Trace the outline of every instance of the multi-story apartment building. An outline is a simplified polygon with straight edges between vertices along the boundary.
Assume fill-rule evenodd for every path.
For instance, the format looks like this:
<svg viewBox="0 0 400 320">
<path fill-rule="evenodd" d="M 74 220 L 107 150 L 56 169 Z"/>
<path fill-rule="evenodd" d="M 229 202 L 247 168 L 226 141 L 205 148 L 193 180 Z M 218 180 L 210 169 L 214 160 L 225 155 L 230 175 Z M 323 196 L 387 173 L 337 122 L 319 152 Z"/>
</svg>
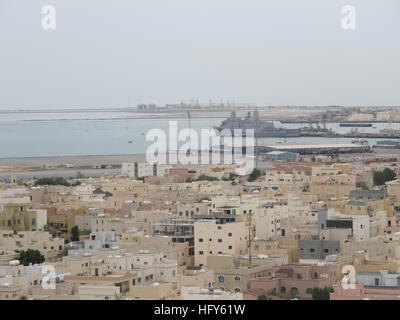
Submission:
<svg viewBox="0 0 400 320">
<path fill-rule="evenodd" d="M 257 239 L 271 240 L 273 236 L 282 235 L 281 224 L 281 220 L 288 218 L 289 210 L 287 205 L 280 203 L 266 203 L 260 208 L 256 208 L 254 216 L 256 233 L 255 232 Z"/>
<path fill-rule="evenodd" d="M 336 199 L 342 198 L 344 196 L 348 196 L 352 190 L 356 189 L 356 176 L 352 175 L 344 175 L 337 175 L 315 176 L 311 176 L 310 187 L 310 193 L 317 195 L 318 200 L 328 200 L 333 198 Z"/>
<path fill-rule="evenodd" d="M 152 164 L 145 162 L 135 162 L 131 163 L 122 163 L 122 174 L 130 177 L 135 179 L 153 176 L 162 177 L 166 175 L 169 171 L 172 166 Z"/>
<path fill-rule="evenodd" d="M 65 239 L 57 237 L 53 237 L 49 232 L 39 231 L 19 231 L 15 233 L 13 231 L 7 230 L 1 231 L 0 229 L 0 247 L 6 248 L 10 250 L 16 250 L 20 251 L 25 250 L 32 249 L 40 251 L 45 257 L 48 260 L 57 257 L 64 248 Z"/>
<path fill-rule="evenodd" d="M 2 206 L 0 213 L 0 230 L 26 231 L 33 231 L 43 229 L 45 224 L 44 223 L 46 215 L 46 212 L 42 210 L 38 211 L 28 209 L 26 205 L 18 204 L 6 204 Z"/>
<path fill-rule="evenodd" d="M 202 266 L 207 266 L 207 256 L 221 254 L 232 254 L 241 255 L 247 253 L 248 240 L 249 232 L 245 222 L 241 222 L 219 223 L 218 220 L 203 220 L 194 222 L 194 235 L 195 257 L 195 265 Z"/>
<path fill-rule="evenodd" d="M 30 189 L 24 186 L 13 186 L 11 187 L 5 188 L 4 190 L 0 190 L 0 204 L 26 204 L 31 202 L 30 193 Z"/>
<path fill-rule="evenodd" d="M 253 257 L 251 262 L 249 261 L 248 256 L 218 255 L 211 256 L 208 256 L 207 263 L 210 269 L 214 271 L 214 277 L 215 287 L 232 292 L 244 292 L 250 288 L 250 280 L 259 277 L 264 277 L 270 275 L 272 267 L 278 265 L 282 265 L 282 259 L 275 257 L 261 257 L 259 258 Z"/>
<path fill-rule="evenodd" d="M 318 236 L 314 236 L 310 238 L 300 239 L 298 241 L 299 250 L 298 259 L 325 260 L 326 256 L 332 255 L 336 255 L 340 253 L 340 240 L 323 240 Z"/>
</svg>

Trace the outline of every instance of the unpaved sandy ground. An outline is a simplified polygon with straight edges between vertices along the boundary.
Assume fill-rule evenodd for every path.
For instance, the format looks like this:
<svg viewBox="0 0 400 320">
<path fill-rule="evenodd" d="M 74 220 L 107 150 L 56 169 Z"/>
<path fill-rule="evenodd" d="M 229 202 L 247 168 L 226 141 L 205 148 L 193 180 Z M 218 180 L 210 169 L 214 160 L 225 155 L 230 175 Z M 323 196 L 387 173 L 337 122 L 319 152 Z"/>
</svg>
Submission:
<svg viewBox="0 0 400 320">
<path fill-rule="evenodd" d="M 51 165 L 56 166 L 64 164 L 71 164 L 75 167 L 80 167 L 91 166 L 96 164 L 113 165 L 119 164 L 119 165 L 123 162 L 131 162 L 135 160 L 141 161 L 145 159 L 145 154 L 132 154 L 130 155 L 92 155 L 70 156 L 62 156 L 40 157 L 33 157 L 11 158 L 0 158 L 0 168 L 4 168 L 8 167 L 19 168 L 23 167 L 40 168 L 42 164 L 47 164 Z"/>
<path fill-rule="evenodd" d="M 75 177 L 78 171 L 88 177 L 94 177 L 104 173 L 110 173 L 112 174 L 121 172 L 121 164 L 124 162 L 141 161 L 145 160 L 145 154 L 133 154 L 131 155 L 94 155 L 72 156 L 42 157 L 7 158 L 0 158 L 0 180 L 9 181 L 11 175 L 16 174 L 18 179 L 23 180 L 28 180 L 33 178 L 48 177 L 65 177 L 63 178 Z M 113 168 L 101 169 L 92 168 L 93 165 L 100 165 L 113 166 Z M 40 167 L 44 164 L 56 167 L 53 169 L 44 169 Z M 72 164 L 74 168 L 66 168 L 61 165 Z"/>
</svg>

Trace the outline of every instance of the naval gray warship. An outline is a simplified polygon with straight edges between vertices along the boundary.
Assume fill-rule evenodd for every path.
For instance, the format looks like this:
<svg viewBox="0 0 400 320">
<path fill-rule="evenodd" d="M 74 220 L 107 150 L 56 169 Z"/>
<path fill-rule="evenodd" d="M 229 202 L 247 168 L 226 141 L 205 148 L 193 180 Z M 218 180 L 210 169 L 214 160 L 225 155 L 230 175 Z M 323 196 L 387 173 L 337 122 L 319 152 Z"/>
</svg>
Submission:
<svg viewBox="0 0 400 320">
<path fill-rule="evenodd" d="M 253 117 L 251 117 L 251 113 L 248 112 L 247 116 L 243 119 L 237 117 L 235 111 L 232 111 L 231 116 L 227 119 L 222 122 L 220 126 L 215 127 L 219 132 L 229 130 L 233 136 L 233 134 L 235 129 L 242 129 L 242 135 L 246 135 L 246 129 L 254 129 L 254 136 L 261 137 L 298 137 L 302 134 L 300 129 L 295 129 L 277 128 L 272 122 L 265 121 L 260 119 L 258 111 L 257 110 L 253 112 Z"/>
</svg>

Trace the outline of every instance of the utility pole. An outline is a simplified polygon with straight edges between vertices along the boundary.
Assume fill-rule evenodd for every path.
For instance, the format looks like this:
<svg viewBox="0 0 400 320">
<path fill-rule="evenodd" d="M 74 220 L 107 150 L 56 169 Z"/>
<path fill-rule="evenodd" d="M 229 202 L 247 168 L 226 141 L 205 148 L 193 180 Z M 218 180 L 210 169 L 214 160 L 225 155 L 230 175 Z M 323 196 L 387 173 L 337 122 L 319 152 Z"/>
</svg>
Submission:
<svg viewBox="0 0 400 320">
<path fill-rule="evenodd" d="M 256 146 L 256 164 L 255 166 L 257 170 L 258 168 L 258 160 L 259 154 L 258 137 L 257 131 L 258 127 L 258 116 L 256 119 L 256 126 L 255 130 L 254 134 L 255 132 Z"/>
<path fill-rule="evenodd" d="M 187 111 L 189 124 L 189 146 L 190 144 L 189 149 L 189 157 L 191 154 L 191 118 L 190 111 Z"/>
<path fill-rule="evenodd" d="M 365 158 L 364 154 L 365 142 L 365 129 L 363 126 L 363 131 L 362 146 L 362 157 L 363 165 L 365 165 Z"/>
<path fill-rule="evenodd" d="M 251 245 L 251 228 L 252 224 L 251 223 L 252 217 L 252 213 L 249 212 L 247 218 L 248 216 L 248 225 L 249 229 L 248 240 L 248 253 L 249 265 L 252 265 Z"/>
</svg>

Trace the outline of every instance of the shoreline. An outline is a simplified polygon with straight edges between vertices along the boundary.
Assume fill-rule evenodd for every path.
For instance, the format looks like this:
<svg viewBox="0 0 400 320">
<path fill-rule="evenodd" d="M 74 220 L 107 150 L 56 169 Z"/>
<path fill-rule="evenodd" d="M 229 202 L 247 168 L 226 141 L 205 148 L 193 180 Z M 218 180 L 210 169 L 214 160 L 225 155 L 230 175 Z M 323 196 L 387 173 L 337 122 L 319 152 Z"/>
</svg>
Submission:
<svg viewBox="0 0 400 320">
<path fill-rule="evenodd" d="M 92 165 L 96 164 L 111 165 L 116 165 L 115 161 L 132 161 L 138 159 L 145 159 L 145 153 L 136 153 L 134 154 L 121 154 L 99 155 L 72 155 L 50 156 L 43 156 L 21 157 L 0 157 L 0 167 L 4 167 L 7 166 L 11 167 L 24 166 L 33 166 L 39 164 L 39 168 L 43 164 L 62 165 L 60 164 L 85 165 Z"/>
<path fill-rule="evenodd" d="M 121 173 L 121 166 L 123 162 L 142 161 L 146 159 L 146 154 L 121 154 L 119 155 L 80 155 L 58 156 L 23 157 L 14 157 L 0 158 L 0 180 L 6 181 L 10 181 L 10 176 L 15 174 L 19 180 L 28 180 L 33 178 L 48 177 L 62 177 L 66 178 L 75 177 L 78 171 L 82 174 L 88 177 L 96 177 L 104 173 L 113 174 Z M 108 168 L 94 167 L 92 166 L 99 165 L 107 166 Z M 70 168 L 65 167 L 66 163 L 74 166 Z M 42 165 L 48 166 L 48 168 L 43 168 Z"/>
</svg>

